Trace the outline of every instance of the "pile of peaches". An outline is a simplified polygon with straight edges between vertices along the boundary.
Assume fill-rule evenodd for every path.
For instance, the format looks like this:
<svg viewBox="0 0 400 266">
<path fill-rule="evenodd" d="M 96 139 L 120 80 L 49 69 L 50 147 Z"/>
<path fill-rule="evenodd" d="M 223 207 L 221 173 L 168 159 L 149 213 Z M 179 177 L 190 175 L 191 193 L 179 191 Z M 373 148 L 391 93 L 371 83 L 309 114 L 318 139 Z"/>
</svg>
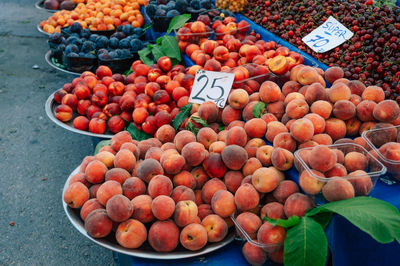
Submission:
<svg viewBox="0 0 400 266">
<path fill-rule="evenodd" d="M 223 21 L 217 20 L 212 23 L 207 15 L 202 15 L 194 22 L 186 23 L 177 33 L 178 42 L 181 52 L 185 52 L 196 64 L 193 68 L 214 71 L 222 71 L 242 65 L 250 63 L 254 63 L 260 65 L 266 65 L 274 74 L 283 75 L 287 73 L 295 66 L 304 62 L 304 58 L 298 53 L 291 51 L 286 47 L 282 47 L 278 45 L 273 41 L 266 42 L 260 39 L 260 35 L 252 31 L 248 33 L 250 28 L 249 24 L 243 20 L 237 23 L 235 18 L 231 17 L 226 17 Z M 214 33 L 216 40 L 211 40 L 207 37 Z"/>
<path fill-rule="evenodd" d="M 140 6 L 144 5 L 148 2 L 144 0 L 119 0 L 115 1 L 109 0 L 87 0 L 86 3 L 79 3 L 73 11 L 63 10 L 55 13 L 45 21 L 40 22 L 40 27 L 46 32 L 50 34 L 56 32 L 60 33 L 63 27 L 71 26 L 75 22 L 79 22 L 84 28 L 88 28 L 93 31 L 113 30 L 120 25 L 123 25 L 128 23 L 135 27 L 140 27 L 144 25 L 144 18 L 140 11 Z"/>
<path fill-rule="evenodd" d="M 96 74 L 87 71 L 70 83 L 64 84 L 63 88 L 54 93 L 54 101 L 59 104 L 55 109 L 55 115 L 57 119 L 63 122 L 73 121 L 73 126 L 77 129 L 103 135 L 109 129 L 113 134 L 122 131 L 125 127 L 125 122 L 132 122 L 137 128 L 148 134 L 154 134 L 158 128 L 165 124 L 169 124 L 178 112 L 180 108 L 188 103 L 189 95 L 194 79 L 193 75 L 185 73 L 185 68 L 181 65 L 172 66 L 169 58 L 164 56 L 159 59 L 157 63 L 150 67 L 144 64 L 139 60 L 132 64 L 132 73 L 127 76 L 119 74 L 113 74 L 108 66 L 101 66 L 96 70 Z"/>
</svg>

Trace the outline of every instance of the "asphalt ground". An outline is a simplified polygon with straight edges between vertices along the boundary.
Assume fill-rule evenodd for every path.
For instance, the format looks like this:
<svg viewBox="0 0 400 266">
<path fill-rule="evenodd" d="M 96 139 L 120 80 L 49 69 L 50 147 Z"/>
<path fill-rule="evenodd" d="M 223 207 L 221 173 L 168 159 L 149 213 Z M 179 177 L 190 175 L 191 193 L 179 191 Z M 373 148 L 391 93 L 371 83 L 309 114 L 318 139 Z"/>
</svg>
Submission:
<svg viewBox="0 0 400 266">
<path fill-rule="evenodd" d="M 62 190 L 66 179 L 86 155 L 92 154 L 94 148 L 90 137 L 70 132 L 54 124 L 46 115 L 44 107 L 45 101 L 51 93 L 60 88 L 63 84 L 72 80 L 73 76 L 52 69 L 45 61 L 44 56 L 48 48 L 47 37 L 36 30 L 36 25 L 42 20 L 48 18 L 51 14 L 33 7 L 36 0 L 0 0 L 0 265 L 114 265 L 112 252 L 95 244 L 78 232 L 69 221 L 62 208 Z M 32 69 L 35 64 L 39 69 Z"/>
</svg>

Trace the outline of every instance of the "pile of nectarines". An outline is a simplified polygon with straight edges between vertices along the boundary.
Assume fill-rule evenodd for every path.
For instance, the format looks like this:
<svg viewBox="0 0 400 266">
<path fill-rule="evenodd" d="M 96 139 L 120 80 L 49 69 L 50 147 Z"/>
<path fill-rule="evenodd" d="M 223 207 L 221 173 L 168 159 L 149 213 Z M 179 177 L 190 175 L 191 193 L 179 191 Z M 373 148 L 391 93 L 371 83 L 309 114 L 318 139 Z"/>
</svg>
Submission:
<svg viewBox="0 0 400 266">
<path fill-rule="evenodd" d="M 178 112 L 179 108 L 187 104 L 194 79 L 193 75 L 185 74 L 185 67 L 178 65 L 172 67 L 170 58 L 164 56 L 159 59 L 158 63 L 150 67 L 144 64 L 139 60 L 132 64 L 133 73 L 126 76 L 119 74 L 113 74 L 107 66 L 101 66 L 96 70 L 96 74 L 87 71 L 70 83 L 66 83 L 63 88 L 55 92 L 54 99 L 59 105 L 55 108 L 56 118 L 63 122 L 67 122 L 73 119 L 73 126 L 78 129 L 104 135 L 107 127 L 113 133 L 119 132 L 125 128 L 125 122 L 132 122 L 139 129 L 148 134 L 154 134 L 158 128 L 165 124 L 169 124 Z"/>
<path fill-rule="evenodd" d="M 117 26 L 126 24 L 128 23 L 135 27 L 140 27 L 144 25 L 144 18 L 140 11 L 140 5 L 144 5 L 148 2 L 145 0 L 87 0 L 87 3 L 79 3 L 74 10 L 70 11 L 64 10 L 54 13 L 48 20 L 40 22 L 40 27 L 46 32 L 50 34 L 56 32 L 60 33 L 62 27 L 70 26 L 75 22 L 79 22 L 84 28 L 88 28 L 93 31 L 114 30 Z"/>
</svg>

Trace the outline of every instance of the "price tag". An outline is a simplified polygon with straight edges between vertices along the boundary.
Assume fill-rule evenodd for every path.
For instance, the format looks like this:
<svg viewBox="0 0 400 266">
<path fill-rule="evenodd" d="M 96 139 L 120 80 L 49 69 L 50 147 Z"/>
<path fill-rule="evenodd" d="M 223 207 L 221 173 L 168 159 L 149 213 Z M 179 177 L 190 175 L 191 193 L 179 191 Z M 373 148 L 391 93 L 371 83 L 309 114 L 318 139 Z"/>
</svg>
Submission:
<svg viewBox="0 0 400 266">
<path fill-rule="evenodd" d="M 233 83 L 234 79 L 234 73 L 220 72 L 209 71 L 201 70 L 197 70 L 196 74 L 189 100 L 190 103 L 196 103 L 200 104 L 204 102 L 211 101 L 215 103 L 220 108 L 224 107 Z"/>
<path fill-rule="evenodd" d="M 340 45 L 344 42 L 350 39 L 355 33 L 352 32 L 333 17 L 331 15 L 324 23 L 302 39 L 303 42 L 308 46 L 315 52 L 319 53 L 323 53 L 328 51 Z"/>
</svg>

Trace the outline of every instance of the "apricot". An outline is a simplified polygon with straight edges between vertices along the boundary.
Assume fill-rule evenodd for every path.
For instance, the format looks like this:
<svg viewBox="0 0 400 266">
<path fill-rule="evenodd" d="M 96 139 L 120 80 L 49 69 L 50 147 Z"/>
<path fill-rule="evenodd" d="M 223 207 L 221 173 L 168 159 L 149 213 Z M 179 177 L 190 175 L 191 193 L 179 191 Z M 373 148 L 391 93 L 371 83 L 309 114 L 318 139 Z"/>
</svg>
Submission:
<svg viewBox="0 0 400 266">
<path fill-rule="evenodd" d="M 284 209 L 286 217 L 290 217 L 293 215 L 300 217 L 304 216 L 306 211 L 311 208 L 314 207 L 314 202 L 307 196 L 303 194 L 299 193 L 294 193 L 287 198 L 284 205 Z"/>
<path fill-rule="evenodd" d="M 343 178 L 337 177 L 336 177 L 332 179 L 330 178 L 329 180 L 322 189 L 322 193 L 326 200 L 332 202 L 330 201 L 335 201 L 347 199 L 352 198 L 355 196 L 355 192 L 352 184 L 347 180 Z"/>
</svg>

